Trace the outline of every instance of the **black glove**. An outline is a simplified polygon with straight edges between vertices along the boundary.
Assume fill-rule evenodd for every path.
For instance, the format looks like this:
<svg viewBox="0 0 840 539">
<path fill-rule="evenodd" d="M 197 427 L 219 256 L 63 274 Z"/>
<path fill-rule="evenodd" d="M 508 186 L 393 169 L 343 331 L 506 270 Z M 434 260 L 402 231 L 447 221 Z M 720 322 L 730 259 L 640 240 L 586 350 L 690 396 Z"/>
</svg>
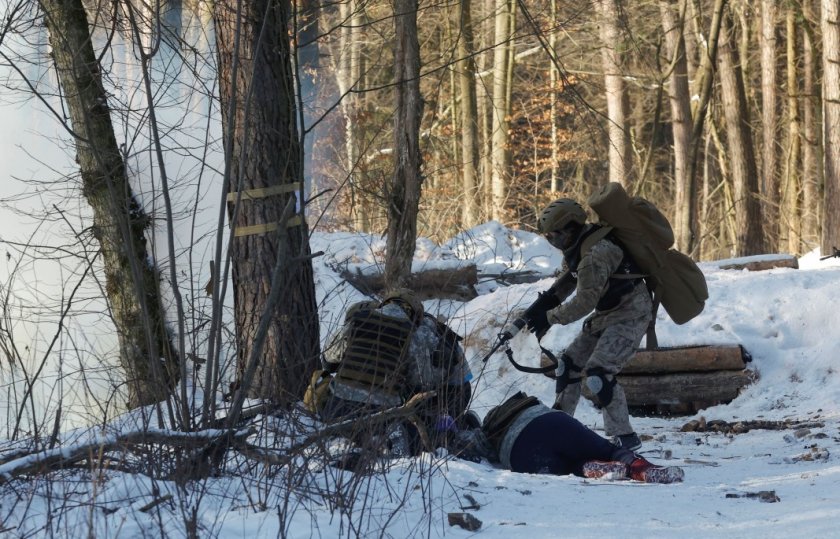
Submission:
<svg viewBox="0 0 840 539">
<path fill-rule="evenodd" d="M 543 337 L 550 327 L 547 317 L 547 311 L 538 311 L 529 318 L 527 322 L 527 326 L 530 331 L 535 334 L 539 341 Z"/>
</svg>

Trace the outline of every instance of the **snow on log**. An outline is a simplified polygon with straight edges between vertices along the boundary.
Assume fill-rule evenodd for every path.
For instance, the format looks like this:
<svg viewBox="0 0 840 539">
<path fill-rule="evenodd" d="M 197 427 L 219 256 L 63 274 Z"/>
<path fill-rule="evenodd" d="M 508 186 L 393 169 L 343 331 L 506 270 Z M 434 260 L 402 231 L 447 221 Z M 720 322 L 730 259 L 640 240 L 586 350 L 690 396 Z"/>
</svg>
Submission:
<svg viewBox="0 0 840 539">
<path fill-rule="evenodd" d="M 720 269 L 729 270 L 737 270 L 760 271 L 777 268 L 785 268 L 798 269 L 798 260 L 795 256 L 786 254 L 775 254 L 771 255 L 759 255 L 719 261 L 717 264 Z"/>
<path fill-rule="evenodd" d="M 478 296 L 474 287 L 478 281 L 477 267 L 473 264 L 461 264 L 456 266 L 446 267 L 438 267 L 412 272 L 406 285 L 423 298 L 470 300 Z M 385 289 L 384 274 L 380 273 L 363 273 L 346 270 L 341 272 L 341 276 L 359 290 L 368 295 L 381 294 Z"/>
</svg>

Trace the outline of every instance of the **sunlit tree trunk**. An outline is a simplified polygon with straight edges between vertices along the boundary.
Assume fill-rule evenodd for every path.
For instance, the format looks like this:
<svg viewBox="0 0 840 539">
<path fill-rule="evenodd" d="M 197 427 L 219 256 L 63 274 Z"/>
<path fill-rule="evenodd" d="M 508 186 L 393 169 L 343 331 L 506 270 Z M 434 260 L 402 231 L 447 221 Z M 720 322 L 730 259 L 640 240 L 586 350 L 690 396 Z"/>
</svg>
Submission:
<svg viewBox="0 0 840 539">
<path fill-rule="evenodd" d="M 835 0 L 822 0 L 821 23 L 823 38 L 823 136 L 825 185 L 823 204 L 823 223 L 821 249 L 824 254 L 832 254 L 834 248 L 840 248 L 840 4 Z"/>
<path fill-rule="evenodd" d="M 624 86 L 621 37 L 617 23 L 619 15 L 619 7 L 616 0 L 599 0 L 600 18 L 600 35 L 602 43 L 602 62 L 604 75 L 607 110 L 608 153 L 609 159 L 609 181 L 620 183 L 625 186 L 629 185 L 632 165 L 632 154 L 628 122 L 628 96 Z"/>
<path fill-rule="evenodd" d="M 319 355 L 319 330 L 312 267 L 309 256 L 308 229 L 303 215 L 302 198 L 302 163 L 290 53 L 289 26 L 290 6 L 288 0 L 222 0 L 216 3 L 216 28 L 219 56 L 219 72 L 222 120 L 225 148 L 229 219 L 232 225 L 230 251 L 233 281 L 239 380 L 250 395 L 287 405 L 302 397 L 308 375 L 317 364 Z M 298 202 L 294 215 L 289 221 L 279 222 L 289 200 Z M 259 328 L 264 315 L 268 324 L 265 339 L 261 344 Z M 272 289 L 280 294 L 278 301 L 270 301 Z M 254 369 L 251 385 L 247 379 L 250 369 Z M 273 278 L 278 270 L 279 282 Z"/>
<path fill-rule="evenodd" d="M 666 49 L 670 60 L 668 86 L 673 137 L 675 195 L 674 200 L 674 229 L 677 249 L 687 252 L 692 250 L 695 215 L 694 179 L 688 176 L 688 162 L 690 157 L 691 139 L 691 117 L 690 98 L 684 42 L 684 11 L 680 15 L 679 21 L 675 19 L 671 0 L 660 1 L 660 9 L 666 40 Z"/>
<path fill-rule="evenodd" d="M 118 336 L 120 361 L 126 373 L 129 408 L 164 400 L 179 377 L 180 363 L 165 326 L 165 316 L 161 301 L 158 272 L 151 264 L 144 233 L 152 222 L 134 195 L 117 142 L 108 104 L 108 96 L 101 80 L 101 69 L 94 52 L 86 12 L 81 0 L 41 0 L 54 61 L 69 113 L 81 176 L 83 193 L 93 212 L 92 232 L 100 244 L 103 261 L 106 297 Z"/>
<path fill-rule="evenodd" d="M 761 179 L 759 186 L 763 204 L 763 214 L 766 222 L 765 229 L 770 248 L 775 249 L 778 230 L 780 197 L 778 177 L 778 124 L 776 48 L 776 0 L 762 0 L 760 8 L 761 14 L 761 27 L 759 36 L 761 77 L 761 101 L 762 119 L 761 142 Z"/>
<path fill-rule="evenodd" d="M 765 249 L 762 229 L 761 210 L 758 198 L 758 180 L 746 97 L 737 52 L 735 48 L 734 33 L 728 16 L 723 16 L 719 56 L 721 88 L 731 171 L 734 189 L 734 209 L 737 233 L 736 256 L 742 256 L 763 253 Z"/>
<path fill-rule="evenodd" d="M 800 178 L 801 135 L 799 109 L 799 89 L 797 63 L 797 48 L 795 12 L 792 7 L 788 7 L 786 14 L 787 102 L 787 148 L 784 167 L 784 181 L 782 185 L 779 230 L 779 244 L 781 248 L 792 254 L 800 254 L 801 229 Z"/>
<path fill-rule="evenodd" d="M 509 110 L 508 65 L 511 59 L 510 49 L 515 45 L 511 33 L 511 5 L 509 0 L 496 0 L 494 15 L 495 24 L 494 41 L 492 113 L 492 148 L 491 159 L 492 163 L 491 190 L 492 195 L 490 204 L 493 220 L 505 221 L 504 208 L 507 196 L 509 173 L 509 160 L 508 137 L 509 123 L 507 112 Z"/>
<path fill-rule="evenodd" d="M 459 0 L 458 23 L 459 37 L 457 50 L 459 59 L 458 66 L 461 108 L 460 122 L 461 134 L 462 182 L 464 201 L 462 213 L 462 225 L 467 228 L 475 226 L 480 220 L 480 196 L 478 190 L 478 167 L 479 161 L 478 142 L 478 113 L 476 95 L 476 67 L 473 55 L 474 46 L 471 11 L 471 0 Z"/>
<path fill-rule="evenodd" d="M 561 182 L 558 173 L 559 152 L 558 111 L 558 98 L 560 76 L 555 62 L 550 60 L 549 65 L 550 91 L 550 120 L 551 140 L 550 183 L 552 192 L 557 192 L 561 190 Z M 553 54 L 557 54 L 557 29 L 558 25 L 557 0 L 551 0 L 551 32 L 549 38 L 549 43 Z"/>
<path fill-rule="evenodd" d="M 692 16 L 697 35 L 696 41 L 703 46 L 699 47 L 700 63 L 695 73 L 696 82 L 691 89 L 692 101 L 692 121 L 691 144 L 687 175 L 694 182 L 697 177 L 697 171 L 701 150 L 700 146 L 703 140 L 707 140 L 703 133 L 713 89 L 721 29 L 721 24 L 726 0 L 715 0 L 708 36 L 702 35 L 699 9 L 694 3 L 690 5 L 693 11 Z M 704 153 L 703 158 L 704 169 L 708 162 L 708 157 Z M 690 252 L 694 255 L 695 245 Z"/>
<path fill-rule="evenodd" d="M 422 185 L 420 144 L 420 125 L 423 104 L 420 92 L 420 55 L 417 31 L 417 0 L 394 0 L 395 37 L 394 68 L 396 106 L 394 116 L 395 151 L 394 172 L 386 193 L 388 204 L 388 230 L 386 246 L 385 277 L 386 284 L 390 289 L 405 286 L 409 277 L 416 244 L 417 226 L 417 215 Z"/>
<path fill-rule="evenodd" d="M 361 78 L 361 34 L 363 18 L 363 10 L 358 0 L 345 0 L 339 3 L 339 13 L 342 24 L 340 29 L 337 83 L 342 98 L 340 107 L 344 122 L 345 168 L 348 174 L 353 222 L 356 230 L 365 231 L 370 230 L 371 221 L 370 206 L 360 185 L 358 169 L 359 154 L 357 133 L 358 127 L 356 120 L 361 101 L 355 92 L 359 90 Z"/>
<path fill-rule="evenodd" d="M 803 136 L 804 134 L 802 177 L 803 201 L 803 220 L 802 227 L 803 241 L 807 251 L 819 246 L 819 186 L 822 182 L 822 172 L 820 160 L 819 130 L 817 126 L 819 121 L 819 99 L 816 81 L 816 55 L 814 34 L 812 0 L 802 0 L 803 17 L 805 21 L 803 37 Z"/>
</svg>

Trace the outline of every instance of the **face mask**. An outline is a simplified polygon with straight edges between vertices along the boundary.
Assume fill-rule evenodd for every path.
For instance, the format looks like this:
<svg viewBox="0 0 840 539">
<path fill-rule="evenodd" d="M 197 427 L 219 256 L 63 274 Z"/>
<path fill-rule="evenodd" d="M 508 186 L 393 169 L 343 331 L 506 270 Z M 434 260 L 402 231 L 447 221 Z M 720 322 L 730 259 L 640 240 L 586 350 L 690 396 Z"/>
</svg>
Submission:
<svg viewBox="0 0 840 539">
<path fill-rule="evenodd" d="M 568 249 L 574 242 L 575 236 L 569 227 L 563 229 L 547 233 L 545 236 L 546 238 L 552 246 L 560 250 Z"/>
</svg>

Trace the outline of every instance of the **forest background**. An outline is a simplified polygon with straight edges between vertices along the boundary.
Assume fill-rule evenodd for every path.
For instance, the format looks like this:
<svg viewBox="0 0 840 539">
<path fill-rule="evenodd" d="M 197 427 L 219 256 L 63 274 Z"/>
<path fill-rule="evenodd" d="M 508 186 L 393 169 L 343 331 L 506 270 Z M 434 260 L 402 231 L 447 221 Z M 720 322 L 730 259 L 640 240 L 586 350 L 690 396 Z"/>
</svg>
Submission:
<svg viewBox="0 0 840 539">
<path fill-rule="evenodd" d="M 6 253 L 0 281 L 0 354 L 6 436 L 13 442 L 28 440 L 30 452 L 57 445 L 61 430 L 76 425 L 102 425 L 127 408 L 143 407 L 144 427 L 207 432 L 240 424 L 249 397 L 292 410 L 317 363 L 324 339 L 341 317 L 325 311 L 315 292 L 310 233 L 349 230 L 386 236 L 381 272 L 388 288 L 409 283 L 418 235 L 441 242 L 486 221 L 532 231 L 541 208 L 562 195 L 582 200 L 610 180 L 660 206 L 675 227 L 676 247 L 701 261 L 773 252 L 833 254 L 840 245 L 840 19 L 837 0 L 693 0 L 560 2 L 517 0 L 292 2 L 285 0 L 154 1 L 8 0 L 1 5 L 0 50 L 3 159 L 7 177 L 0 185 L 0 237 Z"/>
</svg>

